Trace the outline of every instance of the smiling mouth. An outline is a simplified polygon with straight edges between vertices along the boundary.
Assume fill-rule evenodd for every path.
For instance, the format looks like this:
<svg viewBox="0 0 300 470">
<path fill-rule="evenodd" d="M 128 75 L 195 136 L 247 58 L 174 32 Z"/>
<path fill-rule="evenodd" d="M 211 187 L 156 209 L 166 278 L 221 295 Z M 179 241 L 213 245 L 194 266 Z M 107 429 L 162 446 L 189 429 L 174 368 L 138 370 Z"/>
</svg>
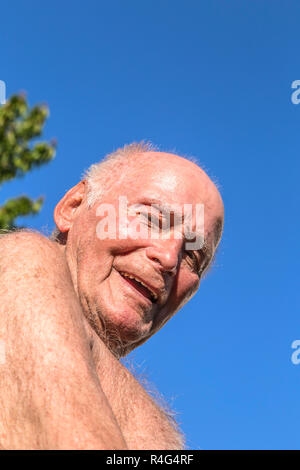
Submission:
<svg viewBox="0 0 300 470">
<path fill-rule="evenodd" d="M 134 276 L 128 273 L 122 271 L 118 271 L 125 281 L 126 281 L 140 293 L 149 300 L 153 303 L 157 303 L 157 296 L 155 292 L 154 292 L 140 280 Z"/>
</svg>

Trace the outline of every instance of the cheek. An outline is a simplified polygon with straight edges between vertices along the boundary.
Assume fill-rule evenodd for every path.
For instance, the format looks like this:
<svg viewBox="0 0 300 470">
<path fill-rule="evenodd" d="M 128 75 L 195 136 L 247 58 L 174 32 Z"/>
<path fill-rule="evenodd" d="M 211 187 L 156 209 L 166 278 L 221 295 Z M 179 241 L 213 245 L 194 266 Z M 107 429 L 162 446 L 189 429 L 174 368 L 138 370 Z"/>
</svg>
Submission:
<svg viewBox="0 0 300 470">
<path fill-rule="evenodd" d="M 195 294 L 199 286 L 200 282 L 198 275 L 195 273 L 191 272 L 189 268 L 182 266 L 177 276 L 176 282 L 172 290 L 172 292 L 175 287 L 175 290 L 173 294 L 175 298 L 179 301 L 182 306 Z"/>
<path fill-rule="evenodd" d="M 113 262 L 113 257 L 108 249 L 103 249 L 99 250 L 94 244 L 85 244 L 78 253 L 78 276 L 81 286 L 87 292 L 93 292 L 98 289 L 101 284 L 109 275 L 111 271 Z"/>
</svg>

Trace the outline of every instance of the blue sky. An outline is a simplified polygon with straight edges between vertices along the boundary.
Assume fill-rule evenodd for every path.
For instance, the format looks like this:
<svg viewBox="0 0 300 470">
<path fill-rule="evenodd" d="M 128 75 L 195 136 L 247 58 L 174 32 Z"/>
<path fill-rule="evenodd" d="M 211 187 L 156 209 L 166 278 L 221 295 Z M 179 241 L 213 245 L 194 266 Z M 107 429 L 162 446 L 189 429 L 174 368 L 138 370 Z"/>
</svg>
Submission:
<svg viewBox="0 0 300 470">
<path fill-rule="evenodd" d="M 34 197 L 43 194 L 46 198 L 41 215 L 26 220 L 26 224 L 37 229 L 50 231 L 53 227 L 52 213 L 56 203 L 68 188 L 77 183 L 84 169 L 124 143 L 149 139 L 162 148 L 197 157 L 210 176 L 219 182 L 226 210 L 224 235 L 215 266 L 201 285 L 198 294 L 154 337 L 132 355 L 132 359 L 177 411 L 189 447 L 193 449 L 300 449 L 299 408 L 300 367 L 291 362 L 291 342 L 300 338 L 299 303 L 299 196 L 300 106 L 291 103 L 291 83 L 300 78 L 299 45 L 300 4 L 297 0 L 197 1 L 160 0 L 128 1 L 59 1 L 46 2 L 13 0 L 1 4 L 0 57 L 0 79 L 6 82 L 7 96 L 25 89 L 30 103 L 47 102 L 51 112 L 44 134 L 45 138 L 57 137 L 58 143 L 57 157 L 51 164 L 1 188 L 0 200 L 26 193 Z"/>
</svg>

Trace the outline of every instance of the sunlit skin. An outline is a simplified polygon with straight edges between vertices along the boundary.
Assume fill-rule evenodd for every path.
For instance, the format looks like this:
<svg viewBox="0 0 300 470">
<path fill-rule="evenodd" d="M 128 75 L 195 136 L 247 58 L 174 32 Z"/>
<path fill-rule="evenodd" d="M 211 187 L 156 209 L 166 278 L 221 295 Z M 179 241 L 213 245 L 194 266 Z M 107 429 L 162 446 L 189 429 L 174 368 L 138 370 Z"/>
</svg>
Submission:
<svg viewBox="0 0 300 470">
<path fill-rule="evenodd" d="M 123 353 L 130 351 L 145 341 L 157 331 L 195 294 L 200 284 L 201 274 L 198 269 L 204 261 L 203 254 L 185 251 L 185 240 L 172 237 L 168 239 L 134 239 L 129 236 L 125 240 L 121 238 L 101 240 L 97 237 L 96 228 L 100 218 L 95 214 L 100 203 L 108 203 L 118 207 L 120 195 L 127 197 L 129 205 L 139 203 L 150 204 L 153 200 L 169 204 L 204 204 L 205 214 L 205 238 L 213 255 L 219 240 L 215 233 L 217 221 L 223 220 L 224 209 L 221 197 L 215 185 L 197 165 L 177 155 L 155 152 L 150 156 L 139 158 L 131 169 L 120 177 L 116 174 L 115 181 L 100 201 L 89 209 L 87 203 L 87 184 L 83 181 L 69 191 L 57 205 L 54 216 L 57 227 L 66 237 L 66 244 L 61 246 L 67 259 L 75 290 L 79 298 L 83 311 L 93 328 L 99 335 L 103 335 L 104 324 L 113 332 L 119 336 L 124 348 Z M 155 289 L 159 297 L 157 302 L 152 302 L 126 281 L 119 272 L 125 272 L 133 275 Z M 196 225 L 193 212 L 193 231 Z"/>
</svg>

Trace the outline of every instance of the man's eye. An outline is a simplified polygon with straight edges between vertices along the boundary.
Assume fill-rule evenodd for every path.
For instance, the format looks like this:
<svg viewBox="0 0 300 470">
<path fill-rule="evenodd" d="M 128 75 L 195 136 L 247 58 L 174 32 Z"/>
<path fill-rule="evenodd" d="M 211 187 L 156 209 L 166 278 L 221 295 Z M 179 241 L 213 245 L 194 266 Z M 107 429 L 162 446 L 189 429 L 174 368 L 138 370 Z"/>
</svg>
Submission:
<svg viewBox="0 0 300 470">
<path fill-rule="evenodd" d="M 200 272 L 200 260 L 198 254 L 197 254 L 193 251 L 187 250 L 185 253 L 185 258 L 189 266 L 195 271 L 199 274 Z"/>
<path fill-rule="evenodd" d="M 148 225 L 148 227 L 152 227 L 154 225 L 160 228 L 161 228 L 160 218 L 159 218 L 153 214 L 152 214 L 149 212 L 139 212 L 138 215 L 141 215 L 144 219 L 145 221 Z"/>
</svg>

